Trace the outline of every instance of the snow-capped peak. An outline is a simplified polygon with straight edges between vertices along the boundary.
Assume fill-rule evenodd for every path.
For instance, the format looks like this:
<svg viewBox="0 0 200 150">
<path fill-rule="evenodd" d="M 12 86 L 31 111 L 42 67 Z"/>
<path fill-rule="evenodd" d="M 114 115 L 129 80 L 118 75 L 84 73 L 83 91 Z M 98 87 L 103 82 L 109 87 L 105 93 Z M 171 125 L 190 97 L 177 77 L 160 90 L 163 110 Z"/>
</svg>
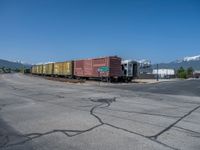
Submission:
<svg viewBox="0 0 200 150">
<path fill-rule="evenodd" d="M 138 60 L 138 63 L 143 64 L 149 64 L 150 66 L 151 62 L 151 61 L 144 59 L 140 60 Z"/>
<path fill-rule="evenodd" d="M 183 58 L 183 61 L 196 61 L 200 60 L 200 55 L 196 55 L 198 56 L 187 57 Z"/>
<path fill-rule="evenodd" d="M 175 63 L 179 63 L 193 61 L 200 61 L 200 55 L 195 55 L 197 56 L 187 56 L 181 59 L 177 59 L 177 60 L 173 62 Z"/>
<path fill-rule="evenodd" d="M 32 65 L 28 63 L 20 60 L 16 60 L 18 61 L 14 61 L 14 62 L 25 65 Z"/>
<path fill-rule="evenodd" d="M 151 66 L 151 61 L 144 59 L 138 61 L 140 67 L 143 68 L 147 68 Z"/>
</svg>

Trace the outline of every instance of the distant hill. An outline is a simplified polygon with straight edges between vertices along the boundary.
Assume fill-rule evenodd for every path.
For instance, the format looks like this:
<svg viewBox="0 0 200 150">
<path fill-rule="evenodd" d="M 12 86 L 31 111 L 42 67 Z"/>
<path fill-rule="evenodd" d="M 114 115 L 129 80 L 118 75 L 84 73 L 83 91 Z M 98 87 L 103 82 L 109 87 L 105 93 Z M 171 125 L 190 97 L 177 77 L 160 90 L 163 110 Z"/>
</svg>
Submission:
<svg viewBox="0 0 200 150">
<path fill-rule="evenodd" d="M 13 62 L 5 60 L 0 59 L 0 68 L 5 67 L 5 68 L 18 69 L 23 68 L 21 67 L 29 68 L 32 66 L 28 64 L 23 64 L 19 62 Z"/>
<path fill-rule="evenodd" d="M 182 59 L 177 60 L 169 63 L 162 63 L 158 64 L 159 66 L 159 68 L 172 69 L 177 69 L 181 67 L 182 67 L 186 69 L 186 68 L 191 67 L 195 70 L 200 70 L 200 55 L 196 55 L 198 56 L 186 57 Z M 157 69 L 155 68 L 157 67 L 155 63 L 153 66 L 152 64 L 152 68 L 155 69 Z"/>
</svg>

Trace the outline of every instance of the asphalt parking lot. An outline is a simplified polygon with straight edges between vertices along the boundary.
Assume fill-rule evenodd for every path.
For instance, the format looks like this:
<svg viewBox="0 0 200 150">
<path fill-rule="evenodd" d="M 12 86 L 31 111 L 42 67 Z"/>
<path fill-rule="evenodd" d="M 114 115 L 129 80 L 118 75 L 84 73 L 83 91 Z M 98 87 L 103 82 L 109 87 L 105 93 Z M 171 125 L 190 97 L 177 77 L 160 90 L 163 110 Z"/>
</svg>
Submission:
<svg viewBox="0 0 200 150">
<path fill-rule="evenodd" d="M 0 149 L 5 150 L 47 150 L 51 149 L 66 150 L 162 150 L 168 149 L 195 150 L 200 150 L 200 80 L 188 80 L 148 84 L 116 84 L 102 85 L 86 83 L 79 83 L 75 84 L 59 82 L 47 80 L 37 77 L 32 77 L 19 74 L 4 74 L 0 76 Z"/>
</svg>

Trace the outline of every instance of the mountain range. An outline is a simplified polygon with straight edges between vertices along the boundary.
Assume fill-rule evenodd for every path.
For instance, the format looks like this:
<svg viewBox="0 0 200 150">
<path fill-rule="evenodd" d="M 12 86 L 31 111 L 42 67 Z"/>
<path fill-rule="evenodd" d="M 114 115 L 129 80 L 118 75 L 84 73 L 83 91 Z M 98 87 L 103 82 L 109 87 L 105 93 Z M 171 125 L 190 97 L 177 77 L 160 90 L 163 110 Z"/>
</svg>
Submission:
<svg viewBox="0 0 200 150">
<path fill-rule="evenodd" d="M 167 63 L 159 63 L 158 66 L 159 68 L 166 69 L 177 69 L 181 67 L 185 68 L 186 69 L 190 67 L 191 67 L 195 70 L 200 70 L 200 55 L 196 55 L 198 56 L 194 56 L 188 57 L 188 56 L 181 59 L 178 59 L 178 60 Z M 154 69 L 158 68 L 157 67 L 157 64 L 153 64 L 152 67 Z"/>
<path fill-rule="evenodd" d="M 158 66 L 159 68 L 166 69 L 177 69 L 181 67 L 185 68 L 186 70 L 188 67 L 192 67 L 195 70 L 200 70 L 200 55 L 195 55 L 197 56 L 188 57 L 188 56 L 181 59 L 176 60 L 168 63 L 159 63 Z M 18 69 L 23 67 L 25 68 L 29 68 L 32 66 L 29 64 L 25 64 L 21 62 L 14 62 L 1 59 L 0 60 L 0 68 L 4 67 L 14 69 Z M 153 64 L 151 67 L 151 69 L 155 69 L 157 68 L 157 64 Z"/>
<path fill-rule="evenodd" d="M 4 68 L 2 67 L 14 69 L 19 69 L 23 67 L 25 68 L 29 68 L 32 66 L 30 64 L 26 64 L 19 62 L 14 62 L 1 59 L 0 60 L 0 68 Z"/>
</svg>

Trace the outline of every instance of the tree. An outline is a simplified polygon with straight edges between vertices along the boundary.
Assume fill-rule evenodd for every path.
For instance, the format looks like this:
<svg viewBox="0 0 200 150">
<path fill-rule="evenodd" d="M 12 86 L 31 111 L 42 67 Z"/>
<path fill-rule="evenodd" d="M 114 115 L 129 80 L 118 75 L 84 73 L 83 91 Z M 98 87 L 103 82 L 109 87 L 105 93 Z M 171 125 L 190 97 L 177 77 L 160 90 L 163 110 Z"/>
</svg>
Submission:
<svg viewBox="0 0 200 150">
<path fill-rule="evenodd" d="M 11 70 L 11 68 L 7 68 L 7 73 L 11 73 L 12 68 Z"/>
<path fill-rule="evenodd" d="M 187 77 L 192 77 L 194 70 L 192 67 L 189 67 L 187 70 Z"/>
<path fill-rule="evenodd" d="M 14 68 L 14 72 L 20 72 L 20 69 L 16 68 L 15 70 Z"/>
<path fill-rule="evenodd" d="M 182 78 L 186 79 L 187 78 L 187 74 L 186 70 L 182 67 L 181 67 L 177 70 L 177 74 L 178 78 Z"/>
</svg>

